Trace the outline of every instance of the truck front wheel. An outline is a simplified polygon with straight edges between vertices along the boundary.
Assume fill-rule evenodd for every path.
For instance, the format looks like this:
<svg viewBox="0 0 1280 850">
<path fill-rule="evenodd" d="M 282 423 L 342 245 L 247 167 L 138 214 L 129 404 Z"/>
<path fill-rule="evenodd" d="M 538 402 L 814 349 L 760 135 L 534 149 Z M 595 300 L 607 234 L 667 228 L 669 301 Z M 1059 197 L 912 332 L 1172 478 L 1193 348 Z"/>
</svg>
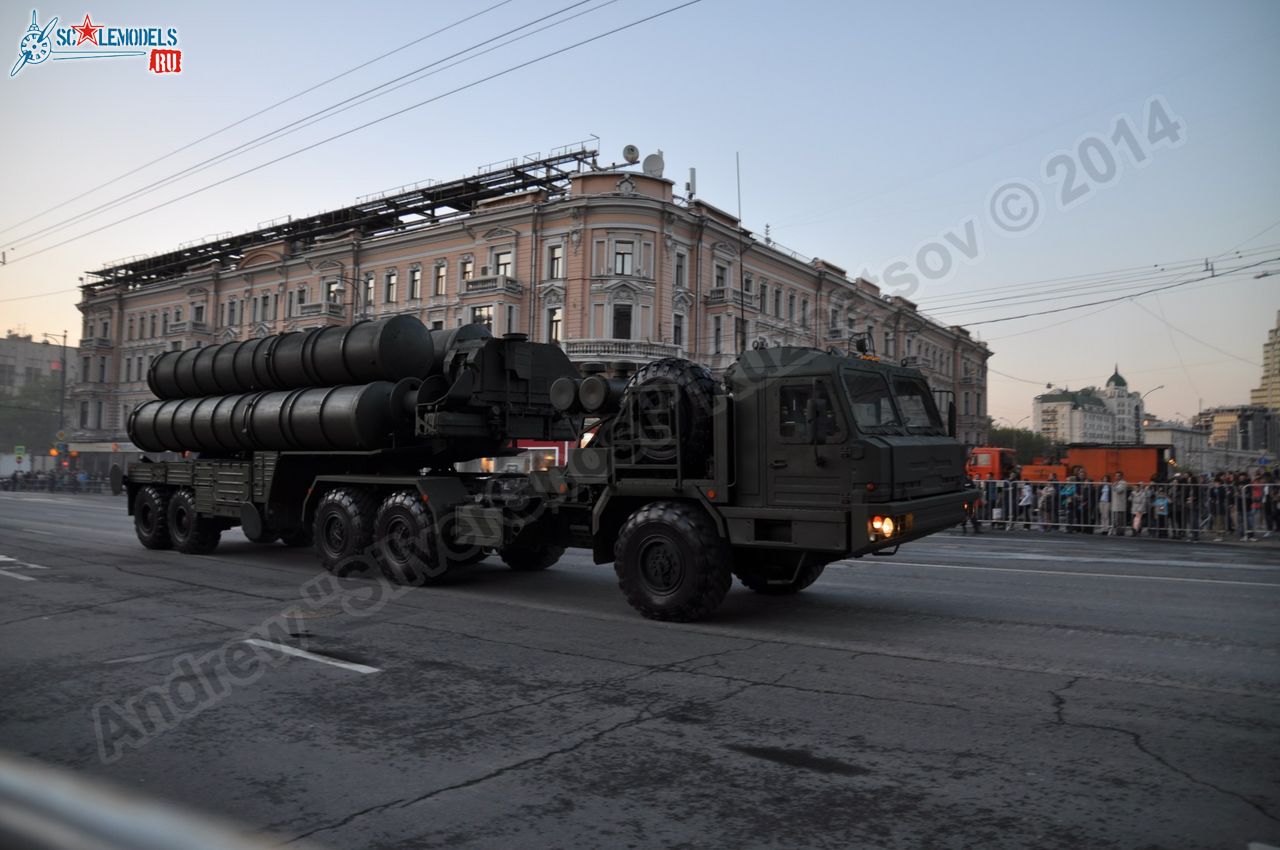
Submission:
<svg viewBox="0 0 1280 850">
<path fill-rule="evenodd" d="M 388 580 L 400 584 L 420 586 L 439 581 L 448 573 L 448 562 L 442 558 L 435 541 L 433 518 L 416 491 L 396 491 L 385 498 L 378 510 L 374 531 L 374 553 L 381 570 Z"/>
<path fill-rule="evenodd" d="M 336 488 L 324 492 L 315 511 L 313 525 L 313 535 L 316 552 L 324 568 L 335 575 L 344 576 L 363 571 L 370 565 L 369 548 L 373 544 L 375 504 L 371 495 L 360 488 Z"/>
<path fill-rule="evenodd" d="M 169 549 L 173 546 L 168 521 L 168 510 L 169 494 L 159 487 L 149 486 L 139 489 L 134 502 L 134 520 L 136 536 L 145 548 L 157 550 Z"/>
<path fill-rule="evenodd" d="M 186 554 L 206 554 L 215 550 L 220 540 L 221 528 L 217 520 L 209 517 L 201 517 L 197 511 L 195 494 L 190 488 L 179 489 L 170 499 L 167 508 L 168 529 L 174 548 Z"/>
<path fill-rule="evenodd" d="M 732 583 L 727 547 L 706 515 L 699 507 L 685 502 L 653 502 L 632 514 L 620 529 L 615 548 L 615 569 L 621 589 L 632 607 L 649 619 L 688 622 L 707 616 L 721 604 Z"/>
</svg>

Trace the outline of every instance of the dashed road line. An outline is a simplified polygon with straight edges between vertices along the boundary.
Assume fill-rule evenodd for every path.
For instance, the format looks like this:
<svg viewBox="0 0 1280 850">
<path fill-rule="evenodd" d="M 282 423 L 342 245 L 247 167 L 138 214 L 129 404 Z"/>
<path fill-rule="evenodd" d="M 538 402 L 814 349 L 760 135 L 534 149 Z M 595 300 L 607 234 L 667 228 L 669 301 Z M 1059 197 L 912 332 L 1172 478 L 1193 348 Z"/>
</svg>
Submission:
<svg viewBox="0 0 1280 850">
<path fill-rule="evenodd" d="M 243 640 L 244 643 L 276 651 L 285 654 L 321 663 L 364 674 L 380 672 L 380 668 L 341 660 L 328 657 L 290 646 L 260 639 L 255 638 Z"/>
<path fill-rule="evenodd" d="M 892 561 L 882 566 L 901 566 L 925 568 L 1017 573 L 1074 577 L 1120 579 L 1146 581 L 1158 581 L 1264 587 L 1280 589 L 1280 582 L 1256 582 L 1236 580 L 1107 573 L 1079 571 L 1046 570 L 931 563 Z"/>
<path fill-rule="evenodd" d="M 36 579 L 30 576 L 23 575 L 18 573 L 14 573 L 4 569 L 0 569 L 0 575 L 11 578 L 23 581 L 36 581 Z"/>
</svg>

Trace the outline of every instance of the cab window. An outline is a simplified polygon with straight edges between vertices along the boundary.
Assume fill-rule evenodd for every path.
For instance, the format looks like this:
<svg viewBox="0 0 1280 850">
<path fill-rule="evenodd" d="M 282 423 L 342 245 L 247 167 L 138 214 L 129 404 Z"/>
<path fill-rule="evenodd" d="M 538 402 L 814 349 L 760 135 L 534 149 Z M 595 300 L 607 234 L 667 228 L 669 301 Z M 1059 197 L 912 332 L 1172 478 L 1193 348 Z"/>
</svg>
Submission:
<svg viewBox="0 0 1280 850">
<path fill-rule="evenodd" d="M 943 426 L 931 393 L 925 384 L 917 379 L 904 377 L 897 377 L 894 382 L 894 392 L 907 427 L 911 429 L 941 430 Z"/>
<path fill-rule="evenodd" d="M 814 398 L 815 382 L 781 386 L 778 390 L 778 434 L 787 442 L 810 442 L 810 434 L 806 416 L 806 410 L 810 399 Z M 826 441 L 833 442 L 843 439 L 840 417 L 832 400 L 826 382 L 819 380 L 816 384 L 820 423 Z"/>
<path fill-rule="evenodd" d="M 900 431 L 901 424 L 892 402 L 888 384 L 883 375 L 870 372 L 856 371 L 847 371 L 844 376 L 844 380 L 856 424 L 860 431 L 876 433 Z"/>
</svg>

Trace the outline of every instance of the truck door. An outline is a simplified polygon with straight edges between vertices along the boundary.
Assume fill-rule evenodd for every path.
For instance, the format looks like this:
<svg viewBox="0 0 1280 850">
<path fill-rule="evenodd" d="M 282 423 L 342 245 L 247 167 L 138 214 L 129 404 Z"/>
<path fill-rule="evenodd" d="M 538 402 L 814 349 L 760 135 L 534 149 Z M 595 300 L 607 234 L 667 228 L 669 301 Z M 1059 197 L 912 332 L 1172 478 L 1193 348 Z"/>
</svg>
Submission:
<svg viewBox="0 0 1280 850">
<path fill-rule="evenodd" d="M 760 440 L 760 455 L 765 467 L 769 505 L 820 507 L 838 510 L 850 489 L 847 470 L 840 457 L 840 452 L 848 434 L 848 429 L 831 389 L 830 380 L 823 378 L 794 378 L 780 381 L 768 387 Z M 809 416 L 815 414 L 817 420 L 810 424 Z"/>
</svg>

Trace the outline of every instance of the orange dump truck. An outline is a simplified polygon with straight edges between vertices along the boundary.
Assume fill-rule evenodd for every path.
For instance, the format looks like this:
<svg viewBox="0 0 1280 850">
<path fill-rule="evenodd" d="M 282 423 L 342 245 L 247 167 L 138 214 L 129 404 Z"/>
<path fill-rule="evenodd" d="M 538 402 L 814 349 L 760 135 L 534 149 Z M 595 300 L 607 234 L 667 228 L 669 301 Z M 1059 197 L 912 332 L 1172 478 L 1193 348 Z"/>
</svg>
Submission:
<svg viewBox="0 0 1280 850">
<path fill-rule="evenodd" d="M 1055 475 L 1059 481 L 1082 471 L 1089 480 L 1099 481 L 1107 474 L 1113 478 L 1121 471 L 1128 481 L 1165 481 L 1174 455 L 1171 445 L 1121 445 L 1075 444 L 1065 448 L 1057 460 L 1038 459 L 1035 463 L 1021 465 L 1022 480 L 1046 481 Z M 971 453 L 967 468 L 971 477 L 987 478 L 989 473 L 994 478 L 1007 478 L 1010 471 L 1018 467 L 1012 449 L 996 447 L 977 447 Z"/>
</svg>

